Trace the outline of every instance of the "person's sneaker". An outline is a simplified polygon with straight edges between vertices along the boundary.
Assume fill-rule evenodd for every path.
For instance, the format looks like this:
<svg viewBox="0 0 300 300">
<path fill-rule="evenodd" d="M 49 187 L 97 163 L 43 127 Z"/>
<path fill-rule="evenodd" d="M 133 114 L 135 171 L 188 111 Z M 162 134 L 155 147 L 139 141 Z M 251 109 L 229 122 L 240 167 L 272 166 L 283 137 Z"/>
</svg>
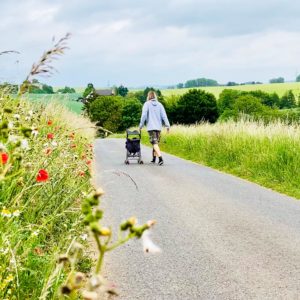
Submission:
<svg viewBox="0 0 300 300">
<path fill-rule="evenodd" d="M 158 165 L 163 165 L 164 163 L 163 159 L 161 158 L 163 157 L 159 157 Z"/>
<path fill-rule="evenodd" d="M 153 157 L 152 161 L 151 159 L 151 163 L 155 163 L 156 161 L 156 157 Z"/>
</svg>

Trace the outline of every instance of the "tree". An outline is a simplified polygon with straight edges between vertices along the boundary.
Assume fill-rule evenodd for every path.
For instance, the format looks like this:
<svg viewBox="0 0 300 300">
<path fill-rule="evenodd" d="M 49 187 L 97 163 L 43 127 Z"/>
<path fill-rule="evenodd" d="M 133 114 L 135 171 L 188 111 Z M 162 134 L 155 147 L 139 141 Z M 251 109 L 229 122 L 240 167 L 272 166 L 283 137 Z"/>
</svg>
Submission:
<svg viewBox="0 0 300 300">
<path fill-rule="evenodd" d="M 248 94 L 253 96 L 261 100 L 261 103 L 267 106 L 272 107 L 279 106 L 279 97 L 275 92 L 272 94 L 267 93 L 260 90 L 256 90 L 258 91 L 253 91 L 245 92 L 241 93 L 246 95 Z"/>
<path fill-rule="evenodd" d="M 230 81 L 225 85 L 228 86 L 234 86 L 239 85 L 239 84 L 235 82 Z"/>
<path fill-rule="evenodd" d="M 44 85 L 43 83 L 42 88 L 43 93 L 48 94 L 54 94 L 53 87 L 45 84 Z"/>
<path fill-rule="evenodd" d="M 269 82 L 272 83 L 284 83 L 285 81 L 283 77 L 280 77 L 271 79 L 270 80 Z"/>
<path fill-rule="evenodd" d="M 57 93 L 65 94 L 70 93 L 76 93 L 76 92 L 74 88 L 71 88 L 67 86 L 64 86 L 66 87 L 57 90 Z"/>
<path fill-rule="evenodd" d="M 142 105 L 140 101 L 138 99 L 134 98 L 125 98 L 124 101 L 122 111 L 122 117 L 121 124 L 119 128 L 119 130 L 124 130 L 131 127 L 136 126 L 139 124 L 141 114 L 142 110 Z"/>
<path fill-rule="evenodd" d="M 300 82 L 300 73 L 296 78 L 296 82 Z"/>
<path fill-rule="evenodd" d="M 261 103 L 260 99 L 257 98 L 251 95 L 243 95 L 239 97 L 238 98 L 234 104 L 234 110 L 239 113 L 242 113 L 250 115 L 255 115 L 263 113 L 264 109 L 265 106 Z"/>
<path fill-rule="evenodd" d="M 294 95 L 291 89 L 284 94 L 280 100 L 279 106 L 281 109 L 286 108 L 288 108 L 287 109 L 296 107 L 296 100 Z"/>
<path fill-rule="evenodd" d="M 89 109 L 89 114 L 92 122 L 97 122 L 97 125 L 101 126 L 104 128 L 113 132 L 117 132 L 122 121 L 122 114 L 123 100 L 121 96 L 101 96 L 97 98 L 90 104 Z"/>
<path fill-rule="evenodd" d="M 152 87 L 148 87 L 143 91 L 138 91 L 133 93 L 132 95 L 136 98 L 143 104 L 146 102 L 149 91 L 154 91 L 157 95 L 159 102 L 161 102 L 164 106 L 165 104 L 164 97 L 159 89 L 155 89 Z"/>
<path fill-rule="evenodd" d="M 177 122 L 184 124 L 191 124 L 203 121 L 215 122 L 218 116 L 217 103 L 215 98 L 213 94 L 206 92 L 202 90 L 193 89 L 188 92 L 179 98 L 176 110 L 177 114 Z"/>
<path fill-rule="evenodd" d="M 218 100 L 218 110 L 221 115 L 226 109 L 228 110 L 232 110 L 234 106 L 234 104 L 237 98 L 241 95 L 241 91 L 230 89 L 224 89 L 221 93 Z"/>
<path fill-rule="evenodd" d="M 86 88 L 84 92 L 83 93 L 83 97 L 86 98 L 91 92 L 95 92 L 95 89 L 92 83 L 89 83 Z"/>
<path fill-rule="evenodd" d="M 117 94 L 118 95 L 123 96 L 121 97 L 125 97 L 128 93 L 128 91 L 129 91 L 127 87 L 125 87 L 122 85 L 116 88 Z"/>
<path fill-rule="evenodd" d="M 218 86 L 218 82 L 216 80 L 204 78 L 197 78 L 199 79 L 194 79 L 186 81 L 185 85 L 185 88 L 197 87 L 214 86 Z"/>
<path fill-rule="evenodd" d="M 184 84 L 182 83 L 178 83 L 176 87 L 179 89 L 180 89 L 184 88 Z"/>
</svg>

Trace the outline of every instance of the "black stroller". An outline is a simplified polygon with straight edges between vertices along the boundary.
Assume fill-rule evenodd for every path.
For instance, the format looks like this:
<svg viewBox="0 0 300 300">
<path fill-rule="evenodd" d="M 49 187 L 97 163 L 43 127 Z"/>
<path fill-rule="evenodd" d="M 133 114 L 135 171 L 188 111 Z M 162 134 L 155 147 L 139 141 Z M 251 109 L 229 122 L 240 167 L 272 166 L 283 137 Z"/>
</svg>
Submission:
<svg viewBox="0 0 300 300">
<path fill-rule="evenodd" d="M 126 155 L 125 164 L 129 164 L 129 160 L 132 159 L 137 159 L 139 164 L 143 164 L 143 163 L 141 155 L 141 148 L 140 144 L 141 136 L 141 131 L 135 130 L 134 131 L 126 130 L 126 142 L 125 146 L 126 150 Z"/>
</svg>

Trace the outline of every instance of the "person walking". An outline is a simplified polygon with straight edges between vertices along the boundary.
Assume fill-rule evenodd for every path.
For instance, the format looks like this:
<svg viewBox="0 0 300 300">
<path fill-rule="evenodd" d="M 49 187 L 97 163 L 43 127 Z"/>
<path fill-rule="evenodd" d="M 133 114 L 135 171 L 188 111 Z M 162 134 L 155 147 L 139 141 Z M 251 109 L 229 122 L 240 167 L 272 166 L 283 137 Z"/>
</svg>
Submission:
<svg viewBox="0 0 300 300">
<path fill-rule="evenodd" d="M 158 144 L 159 144 L 162 127 L 165 124 L 168 134 L 170 129 L 170 124 L 164 107 L 158 100 L 156 93 L 153 91 L 149 91 L 146 101 L 143 106 L 141 118 L 139 128 L 141 130 L 146 122 L 147 126 L 147 130 L 149 135 L 150 141 L 153 146 L 152 154 L 153 156 L 151 163 L 156 163 L 156 157 L 158 157 L 158 164 L 161 165 L 164 163 L 160 149 Z"/>
</svg>

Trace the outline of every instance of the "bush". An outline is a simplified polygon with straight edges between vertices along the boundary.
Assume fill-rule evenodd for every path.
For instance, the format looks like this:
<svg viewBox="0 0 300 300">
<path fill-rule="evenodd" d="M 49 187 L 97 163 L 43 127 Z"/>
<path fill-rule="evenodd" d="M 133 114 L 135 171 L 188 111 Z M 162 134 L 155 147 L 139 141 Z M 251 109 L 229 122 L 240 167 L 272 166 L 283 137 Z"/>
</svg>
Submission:
<svg viewBox="0 0 300 300">
<path fill-rule="evenodd" d="M 177 122 L 178 116 L 177 107 L 180 96 L 178 95 L 170 95 L 172 96 L 168 96 L 165 101 L 165 109 L 170 123 L 173 124 Z"/>
<path fill-rule="evenodd" d="M 98 125 L 104 128 L 113 132 L 117 132 L 122 121 L 122 108 L 123 100 L 121 96 L 100 96 L 90 104 L 89 110 L 89 114 L 91 121 L 95 122 L 96 121 Z"/>
<path fill-rule="evenodd" d="M 138 125 L 139 123 L 142 110 L 142 105 L 139 100 L 138 100 L 134 98 L 125 98 L 122 109 L 122 119 L 121 124 L 119 128 L 119 130 L 124 130 L 131 127 Z"/>
<path fill-rule="evenodd" d="M 180 98 L 177 105 L 176 112 L 176 121 L 182 124 L 191 124 L 203 121 L 216 122 L 218 115 L 217 103 L 215 98 L 213 94 L 205 92 L 204 90 L 193 89 L 188 92 L 182 96 Z"/>
</svg>

